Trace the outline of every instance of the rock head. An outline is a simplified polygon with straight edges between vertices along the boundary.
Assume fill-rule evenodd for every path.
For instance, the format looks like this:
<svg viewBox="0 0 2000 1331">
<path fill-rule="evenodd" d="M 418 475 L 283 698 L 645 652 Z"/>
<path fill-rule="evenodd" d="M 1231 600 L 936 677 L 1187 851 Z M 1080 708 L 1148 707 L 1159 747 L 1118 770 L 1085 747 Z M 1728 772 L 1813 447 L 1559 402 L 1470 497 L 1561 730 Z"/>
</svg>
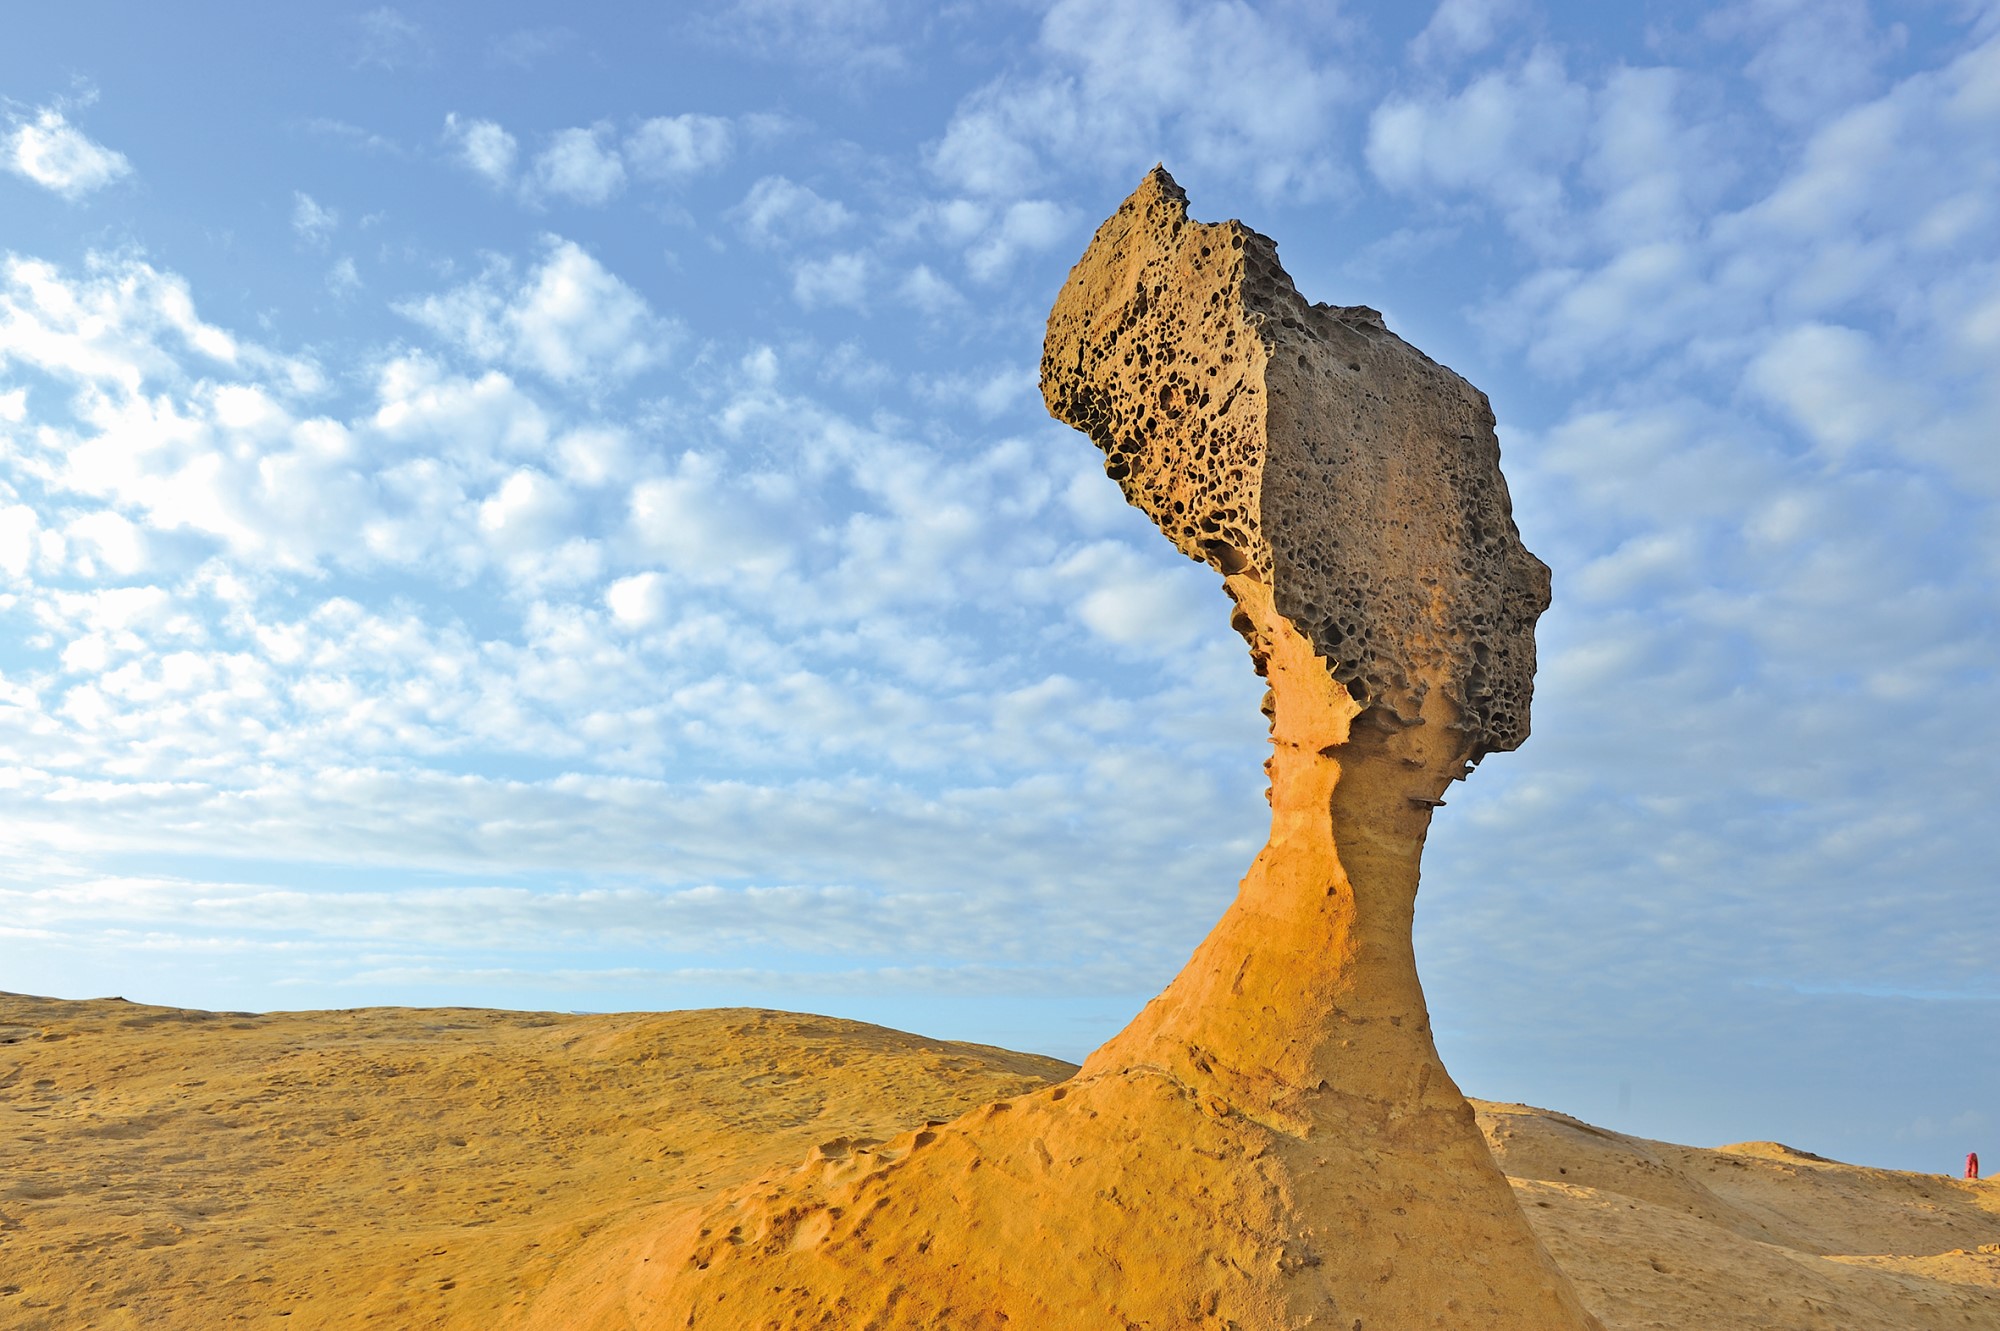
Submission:
<svg viewBox="0 0 2000 1331">
<path fill-rule="evenodd" d="M 1548 602 L 1548 570 L 1524 550 L 1512 520 L 1487 399 L 1388 331 L 1371 309 L 1307 304 L 1278 265 L 1274 243 L 1238 223 L 1197 224 L 1172 178 L 1157 169 L 1099 230 L 1057 299 L 1044 348 L 1043 390 L 1051 410 L 1103 448 L 1109 473 L 1182 551 L 1215 567 L 1236 606 L 1232 621 L 1270 687 L 1272 832 L 1227 912 L 1170 986 L 1067 1081 L 878 1143 L 830 1142 L 796 1171 L 763 1179 L 621 1251 L 616 1317 L 577 1326 L 1100 1330 L 1110 1328 L 1565 1331 L 1596 1326 L 1532 1233 L 1433 1043 L 1410 940 L 1421 847 L 1442 792 L 1485 752 L 1515 747 L 1527 735 L 1535 619 Z"/>
<path fill-rule="evenodd" d="M 1305 636 L 1350 697 L 1384 722 L 1402 725 L 1436 714 L 1435 692 L 1472 758 L 1518 747 L 1528 732 L 1536 620 L 1549 603 L 1549 570 L 1521 544 L 1500 469 L 1494 417 L 1485 395 L 1390 332 L 1374 309 L 1307 303 L 1279 264 L 1274 241 L 1237 222 L 1206 225 L 1189 220 L 1185 195 L 1158 167 L 1098 233 L 1057 299 L 1047 330 L 1041 382 L 1050 413 L 1088 434 L 1106 454 L 1106 471 L 1182 552 L 1230 576 L 1245 571 L 1270 588 L 1278 611 Z"/>
</svg>

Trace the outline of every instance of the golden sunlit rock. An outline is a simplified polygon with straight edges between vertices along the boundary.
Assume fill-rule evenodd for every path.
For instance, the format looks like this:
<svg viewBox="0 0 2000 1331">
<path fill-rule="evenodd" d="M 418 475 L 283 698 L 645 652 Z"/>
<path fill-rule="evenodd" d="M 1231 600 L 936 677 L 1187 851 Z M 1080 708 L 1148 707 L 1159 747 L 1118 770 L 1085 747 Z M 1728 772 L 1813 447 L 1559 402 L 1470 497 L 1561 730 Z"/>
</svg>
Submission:
<svg viewBox="0 0 2000 1331">
<path fill-rule="evenodd" d="M 1051 413 L 1089 434 L 1126 493 L 1183 551 L 1220 571 L 1256 670 L 1269 681 L 1271 834 L 1228 911 L 1170 987 L 1065 1084 L 911 1133 L 868 1155 L 820 1159 L 687 1218 L 651 1250 L 660 1326 L 965 1327 L 1478 1328 L 1552 1331 L 1596 1325 L 1532 1232 L 1434 1047 L 1410 941 L 1421 846 L 1444 789 L 1487 751 L 1514 747 L 1527 735 L 1535 620 L 1548 601 L 1548 570 L 1521 546 L 1501 474 L 1491 412 L 1482 394 L 1387 331 L 1372 310 L 1307 305 L 1277 263 L 1274 244 L 1237 223 L 1196 224 L 1172 178 L 1157 168 L 1099 230 L 1054 304 L 1041 375 Z"/>
<path fill-rule="evenodd" d="M 648 1260 L 667 1220 L 719 1192 L 788 1173 L 807 1157 L 868 1156 L 909 1130 L 1005 1098 L 1017 1106 L 1076 1071 L 1068 1064 L 817 1017 L 749 1010 L 580 1016 L 457 1009 L 235 1014 L 0 995 L 0 1326 L 10 1331 L 202 1331 L 245 1324 L 342 1331 L 567 1331 L 578 1326 L 657 1327 Z M 1481 1124 L 1535 1231 L 1609 1331 L 1824 1331 L 1947 1331 L 2000 1324 L 2000 1183 L 1852 1167 L 1761 1142 L 1709 1151 L 1632 1138 L 1539 1109 L 1474 1103 Z"/>
</svg>

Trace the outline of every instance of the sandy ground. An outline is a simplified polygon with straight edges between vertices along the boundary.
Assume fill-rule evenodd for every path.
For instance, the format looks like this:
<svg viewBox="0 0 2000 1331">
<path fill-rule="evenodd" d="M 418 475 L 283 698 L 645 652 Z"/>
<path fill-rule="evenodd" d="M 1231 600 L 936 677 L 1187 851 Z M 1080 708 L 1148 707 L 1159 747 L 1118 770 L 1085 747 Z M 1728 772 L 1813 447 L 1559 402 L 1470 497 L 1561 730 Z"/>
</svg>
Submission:
<svg viewBox="0 0 2000 1331">
<path fill-rule="evenodd" d="M 2000 1184 L 1840 1164 L 1767 1141 L 1706 1150 L 1623 1136 L 1542 1109 L 1475 1102 L 1483 1129 L 1538 1234 L 1607 1328 L 1771 1328 L 1837 1331 L 1928 1331 L 1932 1328 L 2000 1329 Z"/>
<path fill-rule="evenodd" d="M 562 1314 L 534 1296 L 564 1268 L 572 1284 L 602 1231 L 646 1224 L 841 1138 L 882 1138 L 1068 1076 L 1067 1063 L 823 1018 L 752 1010 L 576 1016 L 451 1009 L 241 1015 L 0 995 L 0 1329 L 197 1331 L 246 1323 L 301 1328 L 559 1328 Z M 2000 1184 L 1846 1166 L 1762 1142 L 1707 1150 L 1634 1139 L 1524 1106 L 1478 1104 L 1480 1122 L 1538 1234 L 1609 1329 L 2000 1330 Z"/>
</svg>

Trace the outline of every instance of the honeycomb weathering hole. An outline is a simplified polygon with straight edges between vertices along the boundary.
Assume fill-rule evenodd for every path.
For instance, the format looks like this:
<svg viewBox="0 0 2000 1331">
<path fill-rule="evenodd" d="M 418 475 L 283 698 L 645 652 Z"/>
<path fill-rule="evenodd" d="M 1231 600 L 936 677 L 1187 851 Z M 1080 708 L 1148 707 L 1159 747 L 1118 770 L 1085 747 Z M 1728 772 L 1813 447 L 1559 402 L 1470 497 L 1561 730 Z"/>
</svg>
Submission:
<svg viewBox="0 0 2000 1331">
<path fill-rule="evenodd" d="M 1535 661 L 1533 627 L 1549 600 L 1549 571 L 1520 542 L 1503 476 L 1492 410 L 1484 394 L 1391 333 L 1373 308 L 1308 303 L 1278 263 L 1275 243 L 1236 221 L 1205 225 L 1187 219 L 1185 195 L 1159 170 L 1101 228 L 1091 250 L 1112 257 L 1112 265 L 1078 264 L 1051 318 L 1041 373 L 1050 412 L 1088 434 L 1107 455 L 1107 471 L 1183 552 L 1232 574 L 1209 553 L 1217 531 L 1273 589 L 1278 607 L 1320 649 L 1335 677 L 1355 686 L 1393 723 L 1422 719 L 1429 695 L 1442 693 L 1469 755 L 1515 748 L 1526 738 Z M 1189 382 L 1207 385 L 1182 413 L 1164 411 Z M 1477 623 L 1488 659 L 1475 660 L 1467 626 Z"/>
</svg>

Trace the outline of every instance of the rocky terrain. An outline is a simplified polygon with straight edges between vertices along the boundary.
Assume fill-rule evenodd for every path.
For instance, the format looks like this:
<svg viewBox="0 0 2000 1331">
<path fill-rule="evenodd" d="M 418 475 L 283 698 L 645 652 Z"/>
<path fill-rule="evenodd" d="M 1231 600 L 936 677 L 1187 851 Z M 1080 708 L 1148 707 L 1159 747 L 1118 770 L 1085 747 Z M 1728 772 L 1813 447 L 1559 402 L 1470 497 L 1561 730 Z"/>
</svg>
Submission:
<svg viewBox="0 0 2000 1331">
<path fill-rule="evenodd" d="M 1157 167 L 1098 230 L 1054 301 L 1040 380 L 1049 409 L 1103 451 L 1107 473 L 1183 554 L 1212 566 L 1235 608 L 1230 622 L 1268 686 L 1270 834 L 1227 911 L 1167 989 L 1060 1086 L 991 1105 L 866 1154 L 840 1150 L 672 1217 L 618 1257 L 646 1268 L 631 1301 L 665 1326 L 809 1328 L 1188 1327 L 1586 1331 L 1596 1324 L 1530 1227 L 1434 1047 L 1410 938 L 1423 843 L 1443 793 L 1491 750 L 1514 748 L 1528 735 L 1536 619 L 1549 603 L 1549 576 L 1515 530 L 1489 403 L 1479 391 L 1390 332 L 1374 310 L 1307 303 L 1278 262 L 1275 243 L 1238 222 L 1197 223 L 1178 184 Z"/>
<path fill-rule="evenodd" d="M 1098 230 L 1054 303 L 1044 348 L 1042 389 L 1050 410 L 1102 451 L 1107 472 L 1177 548 L 1218 575 L 1265 693 L 1271 832 L 1227 911 L 1166 989 L 1080 1067 L 814 1017 L 750 1011 L 578 1017 L 462 1011 L 233 1015 L 10 997 L 0 1009 L 0 1326 L 202 1328 L 283 1316 L 289 1326 L 872 1331 L 1467 1331 L 1589 1331 L 1596 1327 L 2000 1328 L 2000 1195 L 1993 1186 L 1854 1168 L 1769 1143 L 1703 1151 L 1621 1137 L 1542 1110 L 1468 1103 L 1437 1056 L 1410 938 L 1424 841 L 1448 788 L 1529 735 L 1537 618 L 1550 603 L 1549 573 L 1516 532 L 1488 399 L 1390 331 L 1373 309 L 1307 302 L 1278 263 L 1275 243 L 1238 222 L 1198 223 L 1168 173 L 1157 168 Z"/>
<path fill-rule="evenodd" d="M 578 1016 L 489 1011 L 386 1009 L 253 1016 L 0 995 L 0 1326 L 12 1331 L 205 1331 L 219 1327 L 500 1329 L 659 1325 L 642 1302 L 643 1240 L 669 1215 L 704 1197 L 842 1153 L 873 1152 L 983 1103 L 1029 1095 L 1074 1072 L 1058 1061 L 933 1040 L 825 1018 L 747 1010 Z M 2000 1326 L 2000 1184 L 1839 1165 L 1764 1142 L 1707 1150 L 1633 1139 L 1537 1109 L 1473 1104 L 1536 1234 L 1609 1330 L 1950 1331 Z"/>
</svg>

